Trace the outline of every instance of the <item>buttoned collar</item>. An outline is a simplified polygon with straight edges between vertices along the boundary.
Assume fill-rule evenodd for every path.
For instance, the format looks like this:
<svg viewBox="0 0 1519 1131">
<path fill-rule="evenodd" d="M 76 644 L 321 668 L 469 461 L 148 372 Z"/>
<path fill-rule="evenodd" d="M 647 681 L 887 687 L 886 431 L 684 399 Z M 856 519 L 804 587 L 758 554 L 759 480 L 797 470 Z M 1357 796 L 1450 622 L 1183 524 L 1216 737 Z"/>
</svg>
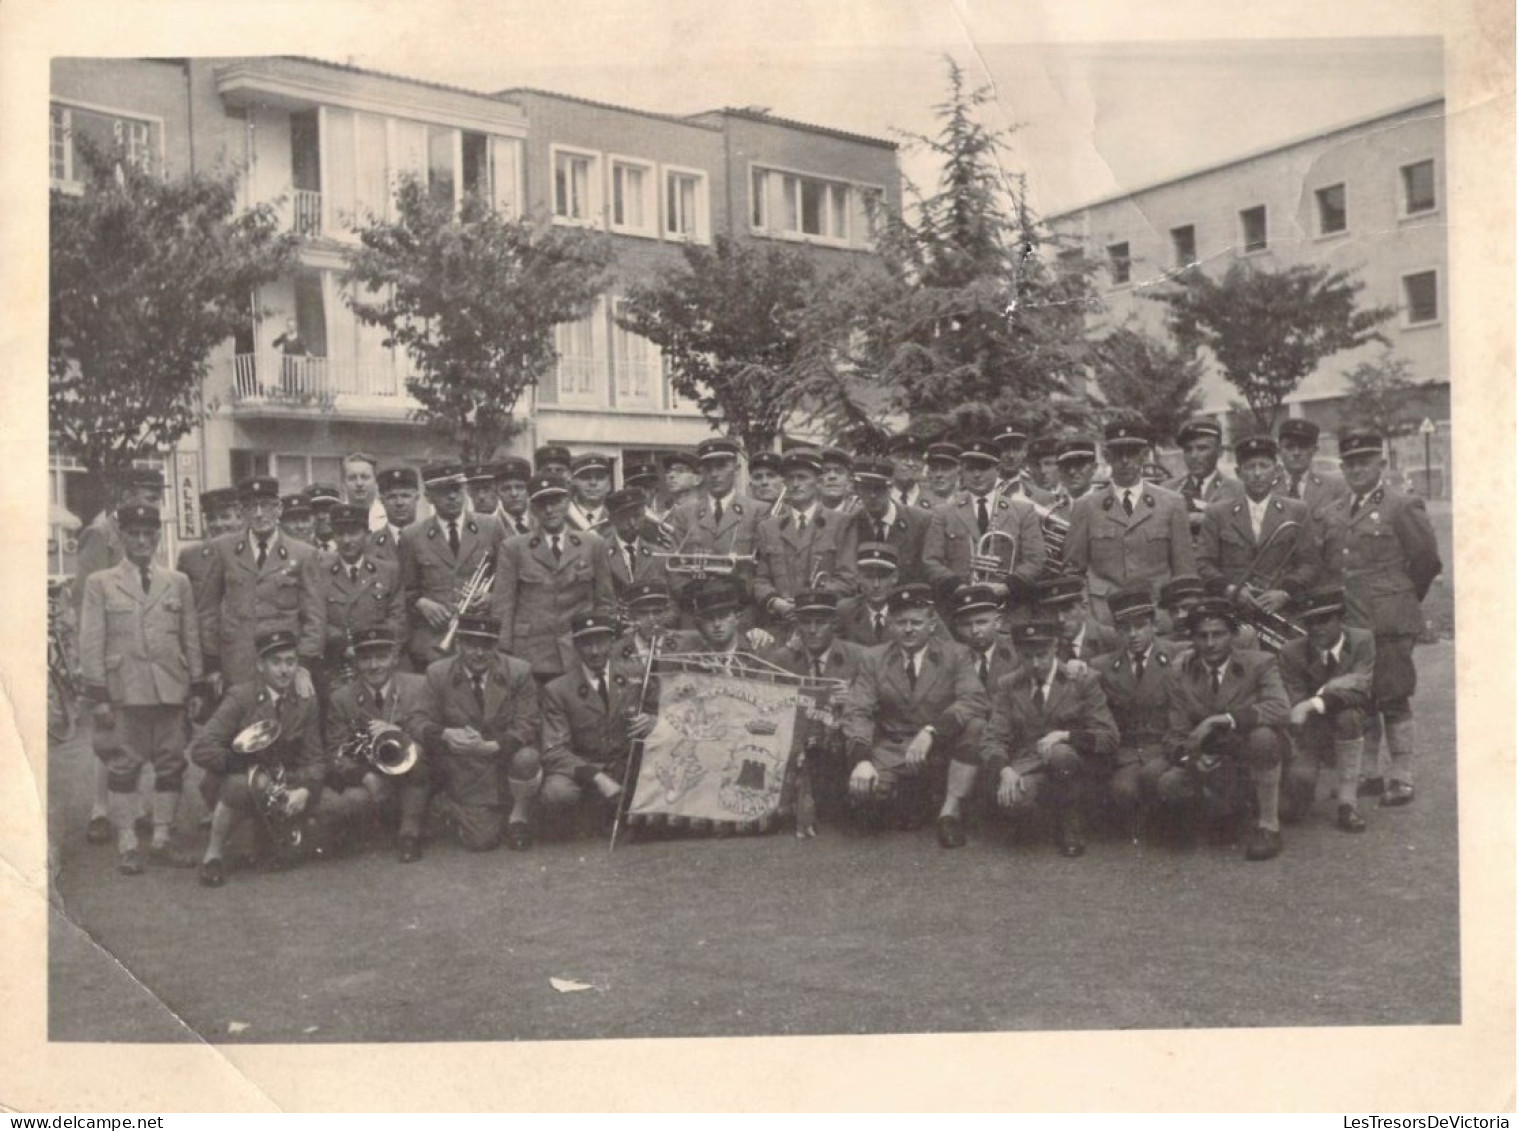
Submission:
<svg viewBox="0 0 1519 1131">
<path fill-rule="evenodd" d="M 806 509 L 802 510 L 793 509 L 793 516 L 799 528 L 809 525 L 818 512 L 819 504 L 815 499 Z"/>
<path fill-rule="evenodd" d="M 593 688 L 597 685 L 598 680 L 605 680 L 610 686 L 609 666 L 605 666 L 601 669 L 593 669 L 581 662 L 584 680 Z"/>
</svg>

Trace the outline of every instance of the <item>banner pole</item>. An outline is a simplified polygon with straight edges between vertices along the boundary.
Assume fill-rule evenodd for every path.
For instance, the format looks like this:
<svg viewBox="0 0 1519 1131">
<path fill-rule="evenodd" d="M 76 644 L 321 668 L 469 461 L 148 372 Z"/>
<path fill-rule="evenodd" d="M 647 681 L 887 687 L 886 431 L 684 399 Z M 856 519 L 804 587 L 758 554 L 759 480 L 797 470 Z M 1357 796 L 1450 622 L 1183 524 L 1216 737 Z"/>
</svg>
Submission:
<svg viewBox="0 0 1519 1131">
<path fill-rule="evenodd" d="M 614 852 L 622 822 L 630 806 L 638 772 L 641 768 L 641 757 L 643 749 L 643 738 L 636 738 L 630 743 L 628 767 L 624 777 L 623 789 L 615 811 L 608 852 Z M 657 631 L 651 642 L 636 705 L 636 713 L 643 714 L 654 662 L 665 634 Z"/>
</svg>

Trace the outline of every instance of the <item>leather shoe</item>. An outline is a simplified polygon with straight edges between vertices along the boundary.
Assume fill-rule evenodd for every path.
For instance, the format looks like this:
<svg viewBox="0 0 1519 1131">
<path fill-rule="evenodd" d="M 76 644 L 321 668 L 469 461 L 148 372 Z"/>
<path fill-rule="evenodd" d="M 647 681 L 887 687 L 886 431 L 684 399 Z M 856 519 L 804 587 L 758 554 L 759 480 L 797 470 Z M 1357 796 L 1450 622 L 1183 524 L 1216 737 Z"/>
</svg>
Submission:
<svg viewBox="0 0 1519 1131">
<path fill-rule="evenodd" d="M 1060 819 L 1057 834 L 1057 847 L 1061 855 L 1068 858 L 1074 858 L 1083 855 L 1086 847 L 1080 814 L 1073 809 L 1063 814 Z"/>
<path fill-rule="evenodd" d="M 1280 854 L 1283 846 L 1280 830 L 1272 830 L 1257 826 L 1250 834 L 1245 851 L 1245 859 L 1252 861 L 1261 861 L 1270 859 Z"/>
<path fill-rule="evenodd" d="M 144 865 L 139 849 L 133 848 L 120 853 L 118 864 L 118 872 L 124 875 L 141 875 L 144 871 Z"/>
<path fill-rule="evenodd" d="M 171 844 L 154 844 L 149 847 L 147 857 L 148 861 L 154 865 L 181 868 L 193 867 L 197 862 L 195 857 L 180 850 Z"/>
<path fill-rule="evenodd" d="M 100 815 L 90 818 L 87 828 L 87 841 L 91 844 L 103 844 L 108 843 L 113 839 L 114 831 L 110 818 Z"/>
<path fill-rule="evenodd" d="M 419 840 L 416 836 L 405 835 L 398 838 L 399 855 L 399 862 L 404 864 L 419 861 L 422 856 Z"/>
<path fill-rule="evenodd" d="M 1361 780 L 1358 785 L 1357 792 L 1358 797 L 1382 796 L 1385 789 L 1385 780 L 1381 777 L 1368 777 Z"/>
<path fill-rule="evenodd" d="M 1414 798 L 1414 789 L 1413 784 L 1396 780 L 1390 780 L 1387 784 L 1385 793 L 1380 798 L 1379 805 L 1383 807 L 1400 807 L 1411 803 Z"/>
<path fill-rule="evenodd" d="M 965 846 L 967 842 L 962 819 L 957 815 L 941 815 L 937 820 L 936 834 L 939 845 L 944 848 L 949 849 L 959 848 Z"/>
<path fill-rule="evenodd" d="M 199 868 L 199 881 L 202 886 L 211 887 L 220 887 L 224 885 L 225 879 L 223 864 L 220 857 L 202 861 Z"/>
<path fill-rule="evenodd" d="M 1337 827 L 1345 832 L 1358 833 L 1366 831 L 1368 825 L 1353 805 L 1347 804 L 1341 804 L 1338 808 L 1336 823 Z"/>
<path fill-rule="evenodd" d="M 529 824 L 524 821 L 508 822 L 506 827 L 505 842 L 508 849 L 515 851 L 523 851 L 529 849 L 533 842 Z"/>
</svg>

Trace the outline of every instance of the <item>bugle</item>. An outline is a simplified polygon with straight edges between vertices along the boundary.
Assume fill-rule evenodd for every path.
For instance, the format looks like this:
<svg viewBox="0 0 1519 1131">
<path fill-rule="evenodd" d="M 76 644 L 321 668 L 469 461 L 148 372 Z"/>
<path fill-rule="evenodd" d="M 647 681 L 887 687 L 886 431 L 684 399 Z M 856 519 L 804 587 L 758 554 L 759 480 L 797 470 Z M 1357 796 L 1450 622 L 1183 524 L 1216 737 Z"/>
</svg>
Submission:
<svg viewBox="0 0 1519 1131">
<path fill-rule="evenodd" d="M 486 554 L 480 560 L 470 578 L 459 590 L 459 596 L 445 632 L 438 644 L 439 651 L 446 653 L 451 649 L 461 617 L 466 614 L 489 593 L 494 579 L 493 558 Z"/>
<path fill-rule="evenodd" d="M 971 562 L 971 579 L 972 583 L 993 584 L 1004 583 L 1016 556 L 1018 542 L 1016 537 L 1007 531 L 991 530 L 979 538 Z M 995 550 L 999 538 L 1012 544 L 1008 560 L 1005 564 Z"/>
</svg>

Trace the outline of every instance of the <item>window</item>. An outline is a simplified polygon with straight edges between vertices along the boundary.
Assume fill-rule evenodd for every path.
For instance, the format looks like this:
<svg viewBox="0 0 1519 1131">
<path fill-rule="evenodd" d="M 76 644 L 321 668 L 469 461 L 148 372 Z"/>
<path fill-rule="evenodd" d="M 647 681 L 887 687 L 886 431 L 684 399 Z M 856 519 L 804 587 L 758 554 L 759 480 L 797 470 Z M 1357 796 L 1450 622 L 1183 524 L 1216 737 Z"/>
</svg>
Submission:
<svg viewBox="0 0 1519 1131">
<path fill-rule="evenodd" d="M 554 178 L 554 216 L 561 220 L 590 224 L 596 222 L 600 204 L 595 189 L 599 158 L 594 154 L 562 150 L 552 146 Z"/>
<path fill-rule="evenodd" d="M 1345 232 L 1348 227 L 1345 184 L 1341 183 L 1316 190 L 1315 197 L 1319 235 L 1327 235 Z"/>
<path fill-rule="evenodd" d="M 705 242 L 709 237 L 707 182 L 706 174 L 667 167 L 665 171 L 665 195 L 664 210 L 666 235 L 672 238 Z"/>
<path fill-rule="evenodd" d="M 601 347 L 605 334 L 603 309 L 599 306 L 590 315 L 576 322 L 559 324 L 554 329 L 554 343 L 558 358 L 551 379 L 546 377 L 539 385 L 539 399 L 541 403 L 561 406 L 600 407 L 606 404 L 606 368 Z"/>
<path fill-rule="evenodd" d="M 84 105 L 55 103 L 50 106 L 49 177 L 57 186 L 71 188 L 78 185 L 83 170 L 77 154 L 77 142 L 82 137 L 104 157 L 122 161 L 149 175 L 159 168 L 159 147 L 163 127 L 159 120 L 142 118 Z"/>
<path fill-rule="evenodd" d="M 460 180 L 455 171 L 456 144 L 459 138 L 459 131 L 444 127 L 428 126 L 428 162 L 427 181 L 430 194 L 436 199 L 448 203 L 456 202 L 456 188 Z"/>
<path fill-rule="evenodd" d="M 661 351 L 653 342 L 621 327 L 614 319 L 612 330 L 612 356 L 615 404 L 620 407 L 659 408 L 660 380 L 663 368 Z M 622 304 L 619 299 L 613 311 L 620 315 Z"/>
<path fill-rule="evenodd" d="M 652 166 L 623 159 L 611 158 L 611 226 L 614 231 L 652 235 L 657 233 L 657 202 L 655 196 L 655 170 Z"/>
<path fill-rule="evenodd" d="M 1404 316 L 1404 325 L 1415 326 L 1436 323 L 1439 319 L 1437 276 L 1435 271 L 1431 270 L 1403 276 L 1402 281 Z"/>
<path fill-rule="evenodd" d="M 851 185 L 777 170 L 753 168 L 751 178 L 751 217 L 754 229 L 765 233 L 806 237 L 842 242 L 850 240 L 850 212 L 859 206 L 851 203 L 854 192 Z"/>
<path fill-rule="evenodd" d="M 1400 167 L 1400 174 L 1404 215 L 1413 215 L 1435 210 L 1437 204 L 1435 190 L 1434 161 L 1429 159 Z"/>
<path fill-rule="evenodd" d="M 67 108 L 54 105 L 50 107 L 50 177 L 55 182 L 73 183 L 73 148 L 70 140 L 71 126 L 71 111 Z"/>
<path fill-rule="evenodd" d="M 1241 242 L 1246 253 L 1258 252 L 1267 249 L 1267 219 L 1265 206 L 1257 206 L 1243 210 L 1239 214 Z"/>
<path fill-rule="evenodd" d="M 1129 244 L 1125 242 L 1108 245 L 1106 250 L 1109 258 L 1109 268 L 1112 281 L 1115 286 L 1120 286 L 1128 284 L 1131 278 L 1131 264 Z"/>
<path fill-rule="evenodd" d="M 1195 225 L 1184 225 L 1169 230 L 1173 264 L 1176 269 L 1186 269 L 1197 262 Z"/>
</svg>

